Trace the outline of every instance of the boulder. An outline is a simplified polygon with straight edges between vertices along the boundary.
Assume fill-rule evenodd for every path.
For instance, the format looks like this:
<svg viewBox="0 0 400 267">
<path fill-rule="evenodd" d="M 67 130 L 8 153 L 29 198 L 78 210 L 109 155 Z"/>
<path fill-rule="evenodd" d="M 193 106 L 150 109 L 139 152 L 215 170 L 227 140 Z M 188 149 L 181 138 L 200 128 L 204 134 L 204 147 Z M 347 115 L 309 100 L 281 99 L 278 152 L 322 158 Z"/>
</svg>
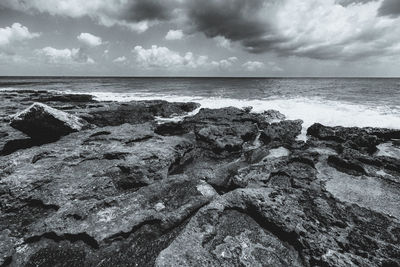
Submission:
<svg viewBox="0 0 400 267">
<path fill-rule="evenodd" d="M 13 128 L 17 129 L 26 134 L 34 139 L 43 140 L 53 140 L 71 133 L 79 131 L 88 126 L 87 123 L 82 119 L 73 115 L 50 107 L 44 104 L 38 103 L 34 103 L 33 105 L 12 117 L 10 124 Z"/>
</svg>

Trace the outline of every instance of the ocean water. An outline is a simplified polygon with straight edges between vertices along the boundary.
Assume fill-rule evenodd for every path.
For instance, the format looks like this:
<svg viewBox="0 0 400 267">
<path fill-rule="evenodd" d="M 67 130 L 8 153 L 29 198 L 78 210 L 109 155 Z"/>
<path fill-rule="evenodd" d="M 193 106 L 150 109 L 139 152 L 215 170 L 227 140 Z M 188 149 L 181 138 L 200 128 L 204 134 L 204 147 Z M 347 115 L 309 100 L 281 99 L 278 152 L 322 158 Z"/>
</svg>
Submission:
<svg viewBox="0 0 400 267">
<path fill-rule="evenodd" d="M 200 103 L 202 107 L 217 108 L 229 106 L 242 107 L 252 106 L 255 113 L 270 109 L 276 109 L 283 113 L 290 119 L 302 119 L 304 129 L 316 122 L 331 126 L 382 127 L 400 129 L 400 79 L 362 78 L 116 78 L 92 78 L 60 77 L 49 78 L 43 77 L 1 77 L 0 82 L 0 98 L 1 90 L 18 89 L 51 90 L 71 93 L 88 93 L 94 95 L 97 100 L 124 101 L 162 99 L 169 101 L 192 101 Z"/>
</svg>

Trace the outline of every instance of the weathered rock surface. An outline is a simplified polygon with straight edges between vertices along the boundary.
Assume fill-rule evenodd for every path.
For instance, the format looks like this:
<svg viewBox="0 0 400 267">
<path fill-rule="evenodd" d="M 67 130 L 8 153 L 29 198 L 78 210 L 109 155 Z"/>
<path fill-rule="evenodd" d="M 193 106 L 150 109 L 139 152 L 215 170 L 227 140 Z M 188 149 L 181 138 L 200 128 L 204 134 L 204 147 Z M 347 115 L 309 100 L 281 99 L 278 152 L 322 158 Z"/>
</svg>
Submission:
<svg viewBox="0 0 400 267">
<path fill-rule="evenodd" d="M 94 124 L 93 128 L 71 133 L 52 143 L 10 150 L 0 157 L 0 266 L 369 266 L 400 266 L 400 215 L 398 208 L 400 201 L 400 160 L 397 153 L 398 132 L 390 129 L 329 127 L 317 124 L 308 129 L 309 139 L 306 143 L 295 139 L 301 130 L 301 121 L 287 121 L 277 112 L 258 114 L 236 108 L 204 109 L 178 123 L 157 124 L 155 120 L 158 116 L 169 117 L 175 114 L 183 115 L 197 108 L 196 104 L 169 103 L 164 101 L 131 102 L 123 104 L 111 102 L 96 102 L 91 97 L 63 96 L 46 92 L 8 92 L 0 109 L 6 111 L 0 124 L 0 144 L 4 149 L 28 138 L 7 125 L 7 116 L 17 112 L 10 104 L 17 99 L 16 107 L 24 109 L 32 98 L 86 119 Z"/>
<path fill-rule="evenodd" d="M 0 124 L 0 155 L 6 155 L 20 149 L 29 147 L 33 146 L 31 138 L 26 135 L 23 133 L 13 128 L 7 124 Z"/>
<path fill-rule="evenodd" d="M 78 117 L 50 107 L 44 104 L 38 103 L 34 103 L 32 106 L 12 117 L 10 124 L 13 128 L 17 129 L 34 139 L 40 140 L 55 139 L 68 134 L 82 130 L 87 124 L 85 121 Z"/>
<path fill-rule="evenodd" d="M 87 121 L 98 126 L 115 126 L 127 123 L 135 124 L 142 123 L 154 120 L 156 116 L 165 117 L 170 117 L 174 115 L 182 115 L 192 111 L 199 107 L 199 105 L 195 103 L 170 103 L 166 101 L 156 100 L 152 101 L 137 101 L 120 104 L 121 103 L 110 103 L 104 107 L 95 108 L 88 112 L 88 114 L 83 116 Z"/>
</svg>

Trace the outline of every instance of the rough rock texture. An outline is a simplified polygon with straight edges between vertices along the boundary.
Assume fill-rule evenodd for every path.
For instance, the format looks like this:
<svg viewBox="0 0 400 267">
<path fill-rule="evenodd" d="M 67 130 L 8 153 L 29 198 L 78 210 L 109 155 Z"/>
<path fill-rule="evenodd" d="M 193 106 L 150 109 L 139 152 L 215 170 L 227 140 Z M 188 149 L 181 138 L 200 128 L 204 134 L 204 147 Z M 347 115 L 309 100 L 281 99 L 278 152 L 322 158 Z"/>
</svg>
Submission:
<svg viewBox="0 0 400 267">
<path fill-rule="evenodd" d="M 367 266 L 400 266 L 400 199 L 399 132 L 390 129 L 329 127 L 317 124 L 308 129 L 309 138 L 306 143 L 295 139 L 301 130 L 301 121 L 285 121 L 279 112 L 270 111 L 265 114 L 250 113 L 251 109 L 224 108 L 215 110 L 201 109 L 196 115 L 184 118 L 181 122 L 156 123 L 157 116 L 183 115 L 196 108 L 197 104 L 168 103 L 164 101 L 131 102 L 123 104 L 111 102 L 97 102 L 89 97 L 65 96 L 47 92 L 7 92 L 0 109 L 5 112 L 0 123 L 0 145 L 4 148 L 15 146 L 0 156 L 0 266 Z M 93 128 L 71 133 L 52 143 L 33 146 L 18 145 L 26 136 L 7 126 L 9 116 L 17 112 L 12 103 L 22 110 L 28 106 L 32 98 L 86 119 L 94 124 Z"/>
<path fill-rule="evenodd" d="M 127 123 L 136 124 L 154 120 L 156 116 L 165 117 L 170 117 L 174 115 L 182 115 L 192 111 L 199 107 L 199 105 L 195 103 L 170 103 L 166 101 L 155 100 L 153 101 L 137 101 L 120 104 L 118 103 L 111 103 L 103 107 L 96 108 L 88 112 L 88 114 L 83 116 L 87 121 L 98 126 L 115 126 Z"/>
<path fill-rule="evenodd" d="M 0 155 L 6 155 L 11 153 L 19 149 L 24 148 L 30 147 L 32 142 L 31 138 L 26 135 L 23 133 L 13 128 L 7 124 L 0 124 Z"/>
<path fill-rule="evenodd" d="M 86 122 L 78 117 L 70 114 L 50 107 L 41 103 L 34 103 L 33 105 L 12 117 L 10 124 L 13 128 L 17 129 L 31 137 L 31 138 L 40 140 L 55 139 L 68 134 L 79 131 L 86 126 Z"/>
</svg>

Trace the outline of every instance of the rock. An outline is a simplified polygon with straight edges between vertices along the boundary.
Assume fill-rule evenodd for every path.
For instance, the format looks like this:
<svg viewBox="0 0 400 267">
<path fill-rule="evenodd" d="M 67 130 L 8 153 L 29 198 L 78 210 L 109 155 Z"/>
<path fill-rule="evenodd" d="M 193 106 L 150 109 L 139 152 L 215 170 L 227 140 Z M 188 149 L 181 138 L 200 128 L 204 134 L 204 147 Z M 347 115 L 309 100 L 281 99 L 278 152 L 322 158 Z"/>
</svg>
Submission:
<svg viewBox="0 0 400 267">
<path fill-rule="evenodd" d="M 193 127 L 195 125 L 200 127 L 200 125 L 205 125 L 214 124 L 218 125 L 235 124 L 246 123 L 244 124 L 252 123 L 256 123 L 261 124 L 266 121 L 262 115 L 254 113 L 249 113 L 243 110 L 237 108 L 231 107 L 226 108 L 212 109 L 202 108 L 195 116 L 185 118 L 183 122 L 185 125 Z"/>
<path fill-rule="evenodd" d="M 91 109 L 87 115 L 83 115 L 84 119 L 91 123 L 101 127 L 108 126 L 117 126 L 126 123 L 135 124 L 148 122 L 154 120 L 155 116 L 168 117 L 176 115 L 182 115 L 192 111 L 199 107 L 199 104 L 195 103 L 172 103 L 165 101 L 155 100 L 153 101 L 134 101 L 127 103 L 110 103 L 102 107 Z"/>
<path fill-rule="evenodd" d="M 34 264 L 58 264 L 60 260 L 85 266 L 114 263 L 119 266 L 134 261 L 148 266 L 177 233 L 181 223 L 189 216 L 210 201 L 216 194 L 215 190 L 204 181 L 194 180 L 184 175 L 169 175 L 175 168 L 179 167 L 180 161 L 193 147 L 192 140 L 185 137 L 163 137 L 155 134 L 151 123 L 140 125 L 125 124 L 120 126 L 91 129 L 70 134 L 53 143 L 24 150 L 15 155 L 4 156 L 0 167 L 0 196 L 1 200 L 0 233 L 6 229 L 11 231 L 7 236 L 8 247 L 0 256 L 9 261 L 11 255 L 13 264 L 17 265 Z M 72 255 L 65 259 L 63 255 Z"/>
<path fill-rule="evenodd" d="M 219 153 L 223 151 L 232 152 L 239 152 L 242 150 L 242 146 L 246 140 L 250 140 L 255 138 L 255 136 L 258 131 L 257 127 L 253 124 L 247 128 L 226 126 L 211 126 L 203 128 L 195 132 L 199 140 L 203 141 L 211 145 L 211 148 L 214 152 Z"/>
<path fill-rule="evenodd" d="M 376 146 L 384 142 L 390 141 L 392 139 L 398 138 L 400 135 L 400 130 L 396 130 L 376 128 L 372 128 L 342 127 L 339 126 L 335 127 L 329 127 L 316 123 L 311 126 L 307 131 L 307 135 L 315 137 L 321 140 L 338 142 L 339 143 L 347 143 L 347 146 L 360 150 L 360 149 L 364 150 L 369 153 L 373 153 L 377 150 Z"/>
<path fill-rule="evenodd" d="M 303 120 L 295 120 L 293 121 L 287 120 L 282 122 L 273 123 L 266 127 L 261 133 L 260 140 L 267 144 L 275 141 L 279 143 L 280 145 L 293 143 L 298 135 L 301 133 Z"/>
<path fill-rule="evenodd" d="M 365 170 L 361 165 L 356 162 L 347 160 L 339 157 L 335 155 L 332 155 L 328 157 L 328 164 L 340 171 L 342 171 L 351 175 L 361 176 L 362 175 L 367 174 Z"/>
<path fill-rule="evenodd" d="M 29 137 L 17 130 L 16 130 L 8 125 L 4 124 L 6 125 L 0 125 L 0 155 L 7 155 L 12 153 L 20 149 L 27 148 L 33 146 L 33 143 L 30 137 Z"/>
<path fill-rule="evenodd" d="M 267 121 L 270 122 L 278 121 L 287 119 L 286 118 L 286 116 L 280 112 L 276 110 L 271 110 L 273 109 L 265 111 L 261 114 L 265 116 Z"/>
<path fill-rule="evenodd" d="M 158 124 L 154 132 L 160 135 L 166 136 L 181 135 L 185 134 L 189 132 L 189 130 L 184 127 L 182 123 L 178 122 L 179 123 L 173 122 L 168 122 L 166 123 Z"/>
<path fill-rule="evenodd" d="M 397 240 L 400 236 L 398 231 L 391 231 L 390 229 L 399 229 L 400 224 L 387 216 L 355 206 L 349 206 L 335 200 L 330 194 L 326 192 L 316 178 L 317 172 L 308 171 L 304 173 L 304 169 L 313 170 L 308 164 L 294 162 L 277 168 L 283 168 L 269 178 L 269 186 L 234 190 L 216 199 L 197 213 L 172 243 L 157 256 L 156 266 L 261 266 L 266 265 L 281 266 L 380 266 L 384 262 L 398 266 L 399 260 L 395 257 L 400 251 Z"/>
<path fill-rule="evenodd" d="M 244 112 L 249 113 L 253 110 L 253 107 L 251 106 L 246 106 L 248 107 L 244 107 L 242 108 Z"/>
<path fill-rule="evenodd" d="M 57 110 L 40 103 L 36 103 L 25 110 L 15 115 L 11 120 L 10 126 L 23 132 L 34 139 L 43 140 L 53 140 L 65 135 L 82 130 L 88 124 L 80 118 L 62 111 Z"/>
<path fill-rule="evenodd" d="M 306 143 L 295 140 L 301 129 L 301 121 L 275 121 L 281 119 L 279 113 L 270 111 L 270 115 L 253 113 L 236 108 L 202 109 L 195 116 L 187 116 L 179 123 L 157 124 L 158 116 L 186 115 L 198 105 L 160 101 L 142 101 L 125 103 L 99 102 L 70 97 L 71 102 L 55 93 L 26 91 L 26 93 L 6 92 L 0 106 L 0 145 L 23 150 L 0 157 L 0 265 L 13 266 L 326 266 L 399 266 L 400 215 L 398 209 L 400 202 L 400 166 L 397 154 L 384 151 L 396 141 L 397 132 L 389 129 L 330 127 L 315 125 L 309 129 L 309 139 Z M 52 143 L 18 147 L 18 140 L 33 140 L 7 125 L 7 116 L 27 107 L 36 96 L 44 101 L 47 97 L 50 105 L 86 118 L 97 125 L 60 137 Z M 378 143 L 379 152 L 373 152 Z"/>
<path fill-rule="evenodd" d="M 56 102 L 75 103 L 81 103 L 98 102 L 94 100 L 92 95 L 82 94 L 58 94 L 60 95 L 54 94 L 56 95 L 52 95 L 43 97 L 34 98 L 33 100 L 35 101 L 42 102 Z"/>
<path fill-rule="evenodd" d="M 263 128 L 267 124 L 264 117 L 260 114 L 250 113 L 240 109 L 231 107 L 212 110 L 213 109 L 202 109 L 194 116 L 185 118 L 181 123 L 179 127 L 186 129 L 186 132 L 193 131 L 196 135 L 198 140 L 201 142 L 200 145 L 218 154 L 226 152 L 241 152 L 245 142 L 254 142 L 259 132 L 259 128 Z"/>
</svg>

